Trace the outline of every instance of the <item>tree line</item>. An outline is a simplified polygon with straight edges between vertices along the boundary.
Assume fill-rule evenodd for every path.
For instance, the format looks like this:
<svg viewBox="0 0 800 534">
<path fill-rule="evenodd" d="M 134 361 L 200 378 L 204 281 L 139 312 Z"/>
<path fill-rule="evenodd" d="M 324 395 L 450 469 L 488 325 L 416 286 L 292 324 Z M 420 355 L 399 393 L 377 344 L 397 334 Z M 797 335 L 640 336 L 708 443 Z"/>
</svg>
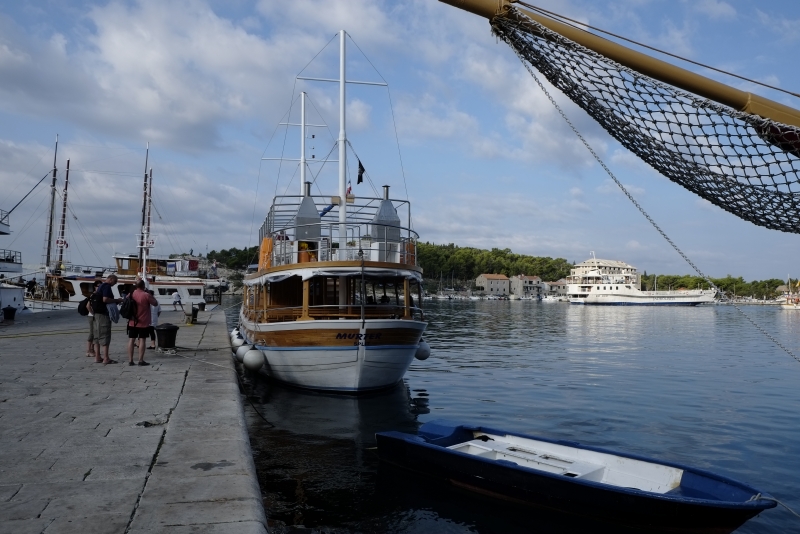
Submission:
<svg viewBox="0 0 800 534">
<path fill-rule="evenodd" d="M 417 264 L 423 268 L 428 287 L 442 279 L 448 287 L 452 283 L 457 286 L 463 284 L 468 286 L 481 274 L 502 274 L 509 276 L 519 275 L 538 276 L 544 281 L 555 281 L 565 277 L 569 274 L 572 264 L 563 258 L 540 257 L 514 253 L 508 248 L 503 249 L 495 248 L 488 250 L 469 247 L 460 247 L 452 243 L 444 245 L 420 241 L 417 245 Z"/>
<path fill-rule="evenodd" d="M 568 276 L 574 264 L 562 258 L 541 257 L 514 253 L 509 249 L 493 248 L 489 250 L 470 247 L 461 247 L 454 244 L 437 244 L 420 241 L 417 245 L 417 262 L 423 269 L 427 288 L 433 288 L 441 280 L 447 288 L 454 284 L 458 288 L 470 288 L 479 274 L 493 274 L 538 276 L 544 281 L 555 281 Z M 745 296 L 760 299 L 765 298 L 770 299 L 778 295 L 777 288 L 786 282 L 779 279 L 756 280 L 748 282 L 741 277 L 727 276 L 723 278 L 711 278 L 712 282 L 729 296 Z M 708 283 L 699 276 L 654 274 L 644 272 L 641 277 L 641 290 L 691 289 L 708 288 Z M 207 257 L 230 269 L 245 270 L 249 265 L 257 262 L 258 245 L 242 249 L 232 248 L 209 252 Z M 791 280 L 795 291 L 800 291 L 797 287 L 798 280 Z"/>
<path fill-rule="evenodd" d="M 230 269 L 245 269 L 251 264 L 258 262 L 258 256 L 259 246 L 252 246 L 252 247 L 241 249 L 236 248 L 224 249 L 218 252 L 214 250 L 208 253 L 207 257 L 209 261 L 216 261 L 223 266 Z"/>
</svg>

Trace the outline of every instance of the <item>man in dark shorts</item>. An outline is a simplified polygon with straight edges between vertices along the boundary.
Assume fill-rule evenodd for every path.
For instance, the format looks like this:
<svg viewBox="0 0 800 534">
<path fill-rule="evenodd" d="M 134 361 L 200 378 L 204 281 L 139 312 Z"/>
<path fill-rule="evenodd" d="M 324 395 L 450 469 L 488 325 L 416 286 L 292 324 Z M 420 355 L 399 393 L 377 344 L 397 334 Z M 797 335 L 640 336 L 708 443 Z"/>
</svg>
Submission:
<svg viewBox="0 0 800 534">
<path fill-rule="evenodd" d="M 128 337 L 129 337 L 127 349 L 130 366 L 136 365 L 133 360 L 134 340 L 139 339 L 139 358 L 138 365 L 143 366 L 150 365 L 144 359 L 146 347 L 146 340 L 149 336 L 149 328 L 151 321 L 151 306 L 157 306 L 158 302 L 145 288 L 145 281 L 139 280 L 130 297 L 136 302 L 136 314 L 128 322 Z"/>
<path fill-rule="evenodd" d="M 93 338 L 95 358 L 96 363 L 112 364 L 117 362 L 109 358 L 109 348 L 111 336 L 111 323 L 106 305 L 110 303 L 119 303 L 122 299 L 115 299 L 111 288 L 117 283 L 117 276 L 111 273 L 104 283 L 99 286 L 90 300 L 94 317 L 94 334 Z M 101 357 L 101 346 L 103 351 L 103 357 Z"/>
</svg>

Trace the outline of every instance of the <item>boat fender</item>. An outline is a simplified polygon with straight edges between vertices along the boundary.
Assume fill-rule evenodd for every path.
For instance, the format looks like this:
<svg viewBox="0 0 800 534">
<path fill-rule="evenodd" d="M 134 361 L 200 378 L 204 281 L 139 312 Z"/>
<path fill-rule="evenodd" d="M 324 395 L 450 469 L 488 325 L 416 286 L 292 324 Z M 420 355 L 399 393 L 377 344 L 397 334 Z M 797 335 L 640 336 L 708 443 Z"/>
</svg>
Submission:
<svg viewBox="0 0 800 534">
<path fill-rule="evenodd" d="M 235 353 L 236 349 L 243 345 L 245 343 L 244 339 L 240 338 L 236 338 L 231 341 L 231 344 Z"/>
<path fill-rule="evenodd" d="M 241 344 L 235 351 L 235 357 L 237 361 L 241 363 L 244 359 L 244 355 L 250 350 L 254 349 L 254 346 L 247 344 Z"/>
<path fill-rule="evenodd" d="M 239 336 L 240 332 L 238 328 L 234 328 L 230 333 L 230 337 L 232 338 L 237 337 Z"/>
<path fill-rule="evenodd" d="M 431 353 L 431 349 L 429 344 L 422 339 L 421 339 L 417 350 L 415 354 L 415 358 L 421 361 L 427 360 Z"/>
<path fill-rule="evenodd" d="M 258 372 L 264 364 L 264 357 L 263 353 L 259 350 L 255 349 L 251 349 L 246 352 L 243 357 L 243 364 L 246 369 L 252 372 Z"/>
</svg>

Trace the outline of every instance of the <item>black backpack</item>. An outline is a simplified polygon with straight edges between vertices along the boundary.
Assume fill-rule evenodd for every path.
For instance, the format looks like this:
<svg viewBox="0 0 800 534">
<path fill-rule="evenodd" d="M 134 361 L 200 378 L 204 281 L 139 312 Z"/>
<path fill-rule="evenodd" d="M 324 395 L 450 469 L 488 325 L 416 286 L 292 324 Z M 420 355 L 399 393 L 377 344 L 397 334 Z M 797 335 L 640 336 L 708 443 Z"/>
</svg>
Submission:
<svg viewBox="0 0 800 534">
<path fill-rule="evenodd" d="M 132 297 L 133 291 L 124 298 L 120 306 L 119 312 L 122 318 L 130 320 L 134 320 L 134 325 L 138 321 L 136 320 L 137 312 L 137 305 L 135 301 Z"/>
<path fill-rule="evenodd" d="M 88 316 L 89 312 L 87 305 L 88 305 L 90 299 L 87 297 L 79 303 L 78 308 L 78 313 L 82 316 Z"/>
</svg>

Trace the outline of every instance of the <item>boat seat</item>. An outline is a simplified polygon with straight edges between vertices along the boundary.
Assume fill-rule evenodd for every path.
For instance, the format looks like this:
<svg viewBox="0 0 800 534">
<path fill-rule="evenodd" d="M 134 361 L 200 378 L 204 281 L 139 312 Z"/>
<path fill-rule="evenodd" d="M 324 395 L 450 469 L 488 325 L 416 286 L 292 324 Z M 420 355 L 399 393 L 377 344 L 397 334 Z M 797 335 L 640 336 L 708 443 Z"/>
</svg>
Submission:
<svg viewBox="0 0 800 534">
<path fill-rule="evenodd" d="M 517 445 L 495 441 L 484 441 L 479 438 L 468 442 L 464 442 L 448 447 L 452 450 L 493 460 L 502 460 L 514 463 L 519 466 L 574 478 L 599 482 L 603 479 L 605 467 L 598 464 L 555 456 L 551 454 L 524 448 Z"/>
</svg>

